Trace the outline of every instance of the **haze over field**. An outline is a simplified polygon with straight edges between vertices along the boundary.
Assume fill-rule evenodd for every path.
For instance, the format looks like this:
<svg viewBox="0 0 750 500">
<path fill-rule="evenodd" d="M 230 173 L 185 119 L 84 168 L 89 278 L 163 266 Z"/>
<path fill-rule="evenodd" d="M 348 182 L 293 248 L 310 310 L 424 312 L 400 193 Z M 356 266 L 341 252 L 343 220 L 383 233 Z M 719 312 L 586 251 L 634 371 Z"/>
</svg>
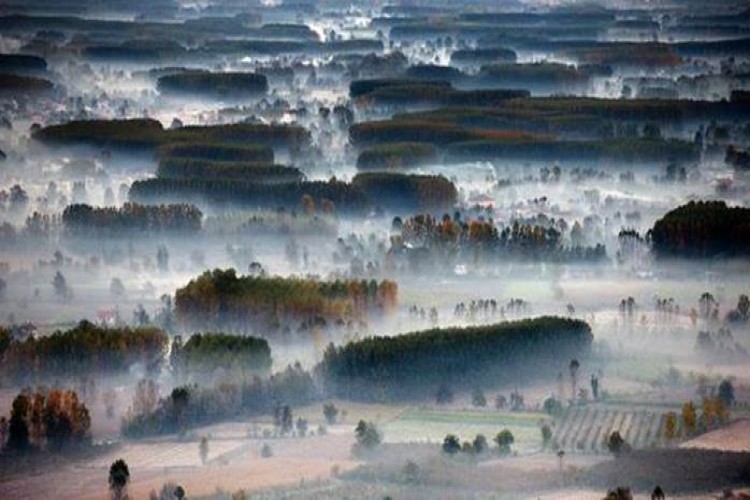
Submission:
<svg viewBox="0 0 750 500">
<path fill-rule="evenodd" d="M 746 498 L 750 490 L 750 8 L 739 1 L 527 1 L 149 0 L 0 0 L 0 498 L 122 499 L 359 498 L 597 498 Z"/>
</svg>

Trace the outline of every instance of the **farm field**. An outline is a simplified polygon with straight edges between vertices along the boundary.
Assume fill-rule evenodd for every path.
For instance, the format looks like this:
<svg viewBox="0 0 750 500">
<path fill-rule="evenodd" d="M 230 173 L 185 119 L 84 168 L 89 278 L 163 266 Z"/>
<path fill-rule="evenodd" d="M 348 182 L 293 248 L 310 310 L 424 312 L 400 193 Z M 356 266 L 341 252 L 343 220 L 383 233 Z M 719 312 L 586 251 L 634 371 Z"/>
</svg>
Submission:
<svg viewBox="0 0 750 500">
<path fill-rule="evenodd" d="M 511 430 L 515 439 L 513 449 L 521 454 L 539 450 L 542 444 L 540 431 L 541 423 L 549 417 L 540 413 L 485 411 L 426 409 L 415 408 L 407 410 L 396 418 L 383 426 L 384 441 L 388 443 L 430 443 L 441 444 L 446 434 L 454 434 L 462 441 L 469 441 L 479 434 L 483 434 L 491 442 L 492 438 L 504 429 Z"/>
</svg>

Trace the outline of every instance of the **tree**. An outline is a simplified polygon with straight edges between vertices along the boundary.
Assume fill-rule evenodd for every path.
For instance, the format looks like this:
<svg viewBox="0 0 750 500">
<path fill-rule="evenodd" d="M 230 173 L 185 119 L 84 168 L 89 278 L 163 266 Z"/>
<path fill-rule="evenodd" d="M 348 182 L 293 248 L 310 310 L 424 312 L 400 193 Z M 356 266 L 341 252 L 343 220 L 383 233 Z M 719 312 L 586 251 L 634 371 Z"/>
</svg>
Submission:
<svg viewBox="0 0 750 500">
<path fill-rule="evenodd" d="M 603 500 L 633 500 L 632 494 L 629 488 L 623 487 L 617 487 L 616 489 L 608 491 L 607 495 L 605 496 Z"/>
<path fill-rule="evenodd" d="M 355 429 L 355 436 L 359 447 L 370 450 L 376 448 L 380 443 L 382 438 L 381 438 L 380 434 L 375 426 L 373 422 L 366 422 L 361 419 Z"/>
<path fill-rule="evenodd" d="M 572 359 L 569 365 L 569 372 L 571 377 L 572 389 L 572 399 L 575 403 L 577 392 L 578 372 L 581 365 L 577 359 Z"/>
<path fill-rule="evenodd" d="M 22 393 L 15 398 L 12 404 L 12 408 L 8 428 L 8 440 L 6 445 L 8 449 L 18 451 L 26 451 L 30 445 L 30 434 L 28 424 L 26 420 L 26 416 L 29 411 L 31 403 L 28 396 Z"/>
<path fill-rule="evenodd" d="M 598 401 L 599 397 L 599 379 L 595 374 L 591 374 L 591 385 L 592 395 L 594 399 Z"/>
<path fill-rule="evenodd" d="M 692 401 L 690 401 L 683 404 L 681 412 L 682 422 L 682 426 L 685 432 L 685 436 L 690 436 L 694 434 L 696 429 L 697 420 L 696 413 L 696 409 Z"/>
<path fill-rule="evenodd" d="M 126 498 L 125 492 L 130 478 L 130 474 L 128 466 L 125 461 L 121 458 L 112 463 L 109 472 L 109 487 L 114 500 L 120 500 Z"/>
<path fill-rule="evenodd" d="M 184 499 L 186 493 L 183 487 L 179 485 L 178 485 L 174 488 L 173 493 L 174 497 L 178 500 L 183 500 L 183 497 Z"/>
<path fill-rule="evenodd" d="M 168 270 L 169 264 L 169 253 L 165 245 L 160 245 L 157 250 L 157 266 L 160 271 L 165 272 Z"/>
<path fill-rule="evenodd" d="M 66 301 L 70 298 L 71 291 L 67 284 L 66 280 L 62 273 L 58 270 L 55 275 L 52 282 L 53 287 L 55 296 L 61 300 Z"/>
<path fill-rule="evenodd" d="M 323 404 L 323 413 L 327 423 L 331 425 L 335 424 L 339 411 L 333 403 Z"/>
<path fill-rule="evenodd" d="M 110 285 L 110 292 L 117 300 L 125 295 L 125 288 L 120 278 L 114 277 L 116 278 L 112 278 Z"/>
<path fill-rule="evenodd" d="M 718 397 L 722 400 L 724 404 L 727 408 L 731 408 L 735 401 L 734 389 L 731 380 L 725 379 L 721 381 L 718 387 Z"/>
<path fill-rule="evenodd" d="M 514 437 L 510 430 L 504 429 L 496 435 L 494 440 L 498 446 L 500 454 L 505 455 L 510 454 L 511 450 L 511 446 L 514 442 Z"/>
<path fill-rule="evenodd" d="M 442 451 L 447 454 L 453 456 L 461 450 L 461 445 L 459 440 L 456 436 L 452 434 L 448 434 L 444 439 L 442 446 Z"/>
<path fill-rule="evenodd" d="M 199 453 L 202 465 L 205 465 L 208 457 L 209 449 L 209 445 L 208 440 L 206 436 L 202 436 L 200 441 L 199 448 Z"/>
<path fill-rule="evenodd" d="M 472 394 L 472 404 L 477 407 L 486 407 L 487 403 L 485 396 L 483 392 L 480 388 L 475 388 Z"/>
<path fill-rule="evenodd" d="M 172 405 L 173 416 L 174 422 L 179 432 L 184 432 L 187 424 L 185 415 L 190 397 L 190 393 L 188 387 L 178 387 L 173 389 L 170 397 Z"/>
<path fill-rule="evenodd" d="M 618 431 L 613 431 L 608 438 L 606 444 L 609 451 L 616 457 L 622 454 L 630 451 L 630 446 L 624 439 Z"/>
<path fill-rule="evenodd" d="M 677 414 L 674 412 L 670 412 L 665 415 L 664 434 L 664 438 L 668 441 L 674 440 L 677 436 Z"/>
<path fill-rule="evenodd" d="M 543 408 L 544 412 L 554 417 L 558 417 L 562 415 L 563 411 L 563 407 L 562 402 L 551 396 L 544 400 L 543 404 Z"/>
<path fill-rule="evenodd" d="M 541 432 L 543 447 L 546 448 L 548 447 L 550 442 L 552 438 L 552 431 L 551 427 L 547 424 L 543 424 L 541 428 Z"/>
<path fill-rule="evenodd" d="M 308 424 L 307 420 L 302 418 L 303 417 L 299 417 L 297 420 L 296 425 L 297 432 L 300 437 L 303 437 L 307 435 L 308 425 Z"/>
<path fill-rule="evenodd" d="M 405 482 L 413 484 L 418 483 L 421 475 L 421 471 L 418 465 L 414 462 L 410 460 L 407 460 L 402 469 L 402 475 Z"/>
<path fill-rule="evenodd" d="M 479 433 L 475 438 L 472 444 L 474 452 L 478 454 L 483 453 L 489 449 L 489 445 L 485 436 Z"/>
</svg>

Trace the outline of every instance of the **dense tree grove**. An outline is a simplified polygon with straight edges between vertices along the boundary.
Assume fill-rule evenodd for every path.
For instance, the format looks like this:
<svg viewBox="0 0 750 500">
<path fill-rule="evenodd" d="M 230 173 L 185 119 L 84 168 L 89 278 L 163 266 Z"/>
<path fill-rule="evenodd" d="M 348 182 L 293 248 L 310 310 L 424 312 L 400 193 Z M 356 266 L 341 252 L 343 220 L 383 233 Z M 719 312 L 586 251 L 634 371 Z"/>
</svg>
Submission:
<svg viewBox="0 0 750 500">
<path fill-rule="evenodd" d="M 159 148 L 156 153 L 157 159 L 161 160 L 169 158 L 184 158 L 208 160 L 212 161 L 245 162 L 250 162 L 273 163 L 275 157 L 273 148 L 266 146 L 248 146 L 230 145 L 219 143 L 197 142 L 191 142 L 189 143 L 177 143 L 167 144 Z"/>
<path fill-rule="evenodd" d="M 243 97 L 249 95 L 265 94 L 268 90 L 268 82 L 265 75 L 252 73 L 231 72 L 213 73 L 201 71 L 192 71 L 162 76 L 157 79 L 157 87 L 160 92 L 173 93 L 199 94 L 220 97 Z"/>
<path fill-rule="evenodd" d="M 91 423 L 89 411 L 79 399 L 75 391 L 68 390 L 52 389 L 34 391 L 26 390 L 17 395 L 13 401 L 9 422 L 7 442 L 5 444 L 6 449 L 19 452 L 28 451 L 32 449 L 42 450 L 59 451 L 72 446 L 80 446 L 88 442 Z"/>
<path fill-rule="evenodd" d="M 24 383 L 60 377 L 64 378 L 97 373 L 114 373 L 127 371 L 133 364 L 140 364 L 147 370 L 157 369 L 167 348 L 168 338 L 163 332 L 156 328 L 106 328 L 97 326 L 87 321 L 82 321 L 74 328 L 65 332 L 57 331 L 51 335 L 37 337 L 31 336 L 24 340 L 13 340 L 5 352 L 2 368 L 3 376 L 18 383 Z"/>
<path fill-rule="evenodd" d="M 187 158 L 165 158 L 160 160 L 156 174 L 160 178 L 172 179 L 227 180 L 260 183 L 292 183 L 301 182 L 304 177 L 301 171 L 297 168 L 262 162 L 228 161 L 221 161 Z"/>
<path fill-rule="evenodd" d="M 394 209 L 409 210 L 426 210 L 452 208 L 456 203 L 458 198 L 457 189 L 451 181 L 441 176 L 419 175 L 408 175 L 396 173 L 361 173 L 356 175 L 352 181 L 352 185 L 362 190 L 373 205 Z"/>
<path fill-rule="evenodd" d="M 200 201 L 222 206 L 236 206 L 271 209 L 297 207 L 304 195 L 311 196 L 318 204 L 328 199 L 341 213 L 362 213 L 369 205 L 368 198 L 360 188 L 351 184 L 333 179 L 326 181 L 308 181 L 280 184 L 264 184 L 219 180 L 189 179 L 173 179 L 157 178 L 136 181 L 132 184 L 129 194 L 130 201 L 141 203 L 158 203 L 167 200 L 180 203 Z"/>
<path fill-rule="evenodd" d="M 110 147 L 143 148 L 152 149 L 162 145 L 178 143 L 206 143 L 240 145 L 260 145 L 289 148 L 294 151 L 307 148 L 310 143 L 310 133 L 301 126 L 293 125 L 237 123 L 225 125 L 197 126 L 189 126 L 173 129 L 164 129 L 158 120 L 151 119 L 131 119 L 129 120 L 76 120 L 43 128 L 32 134 L 35 139 L 48 143 L 81 144 Z"/>
<path fill-rule="evenodd" d="M 393 143 L 391 144 L 379 145 L 363 150 L 360 154 L 357 160 L 357 169 L 362 170 L 400 170 L 415 167 L 437 161 L 438 157 L 437 149 L 433 146 L 429 144 L 419 143 Z"/>
<path fill-rule="evenodd" d="M 140 414 L 133 413 L 123 421 L 122 430 L 123 434 L 129 437 L 141 437 L 151 435 L 180 432 L 192 427 L 210 424 L 234 418 L 273 414 L 275 408 L 286 405 L 303 406 L 319 399 L 320 395 L 310 374 L 297 364 L 267 378 L 255 377 L 251 380 L 240 383 L 221 382 L 214 387 L 185 386 L 174 389 L 170 395 L 159 400 L 153 411 Z"/>
<path fill-rule="evenodd" d="M 366 319 L 369 315 L 387 313 L 396 306 L 398 288 L 395 282 L 387 281 L 336 281 L 330 282 L 307 279 L 258 276 L 237 276 L 235 269 L 217 270 L 202 274 L 175 293 L 175 311 L 177 318 L 183 325 L 202 330 L 227 329 L 234 331 L 246 331 L 249 325 L 265 333 L 267 328 L 278 329 L 288 325 L 287 320 L 313 320 L 324 325 L 329 321 L 351 319 Z"/>
<path fill-rule="evenodd" d="M 68 205 L 63 212 L 62 221 L 65 229 L 75 235 L 119 236 L 136 233 L 139 235 L 155 233 L 193 233 L 201 229 L 202 217 L 202 212 L 194 206 L 185 204 L 167 205 L 142 205 L 134 203 L 126 203 L 121 207 L 94 207 L 84 204 L 78 204 Z"/>
<path fill-rule="evenodd" d="M 271 351 L 266 340 L 253 337 L 246 337 L 214 333 L 193 334 L 185 344 L 175 338 L 170 355 L 170 361 L 172 368 L 180 374 L 199 375 L 212 375 L 217 368 L 230 373 L 239 372 L 247 376 L 255 374 L 267 374 L 270 370 L 272 364 Z"/>
<path fill-rule="evenodd" d="M 553 317 L 540 318 L 475 327 L 435 329 L 390 337 L 372 337 L 337 347 L 330 345 L 317 369 L 331 394 L 359 400 L 388 399 L 430 394 L 440 385 L 447 382 L 461 386 L 471 386 L 491 380 L 495 383 L 519 376 L 539 376 L 557 363 L 574 356 L 586 355 L 593 337 L 588 325 L 584 321 Z"/>
<path fill-rule="evenodd" d="M 701 201 L 699 202 L 690 202 L 669 212 L 656 222 L 649 234 L 654 248 L 658 255 L 666 257 L 680 257 L 701 258 L 721 256 L 750 256 L 750 209 L 742 207 L 728 207 L 724 201 Z"/>
</svg>

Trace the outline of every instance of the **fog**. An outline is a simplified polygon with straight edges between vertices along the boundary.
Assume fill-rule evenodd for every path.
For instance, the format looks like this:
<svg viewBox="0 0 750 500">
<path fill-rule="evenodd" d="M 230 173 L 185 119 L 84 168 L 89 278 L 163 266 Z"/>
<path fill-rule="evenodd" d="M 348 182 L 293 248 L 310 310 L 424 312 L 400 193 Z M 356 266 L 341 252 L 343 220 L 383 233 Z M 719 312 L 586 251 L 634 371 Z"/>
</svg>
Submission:
<svg viewBox="0 0 750 500">
<path fill-rule="evenodd" d="M 538 1 L 376 2 L 302 1 L 35 1 L 3 4 L 0 14 L 0 497 L 8 498 L 612 498 L 732 498 L 748 489 L 750 361 L 750 233 L 750 13 L 740 2 Z"/>
</svg>

